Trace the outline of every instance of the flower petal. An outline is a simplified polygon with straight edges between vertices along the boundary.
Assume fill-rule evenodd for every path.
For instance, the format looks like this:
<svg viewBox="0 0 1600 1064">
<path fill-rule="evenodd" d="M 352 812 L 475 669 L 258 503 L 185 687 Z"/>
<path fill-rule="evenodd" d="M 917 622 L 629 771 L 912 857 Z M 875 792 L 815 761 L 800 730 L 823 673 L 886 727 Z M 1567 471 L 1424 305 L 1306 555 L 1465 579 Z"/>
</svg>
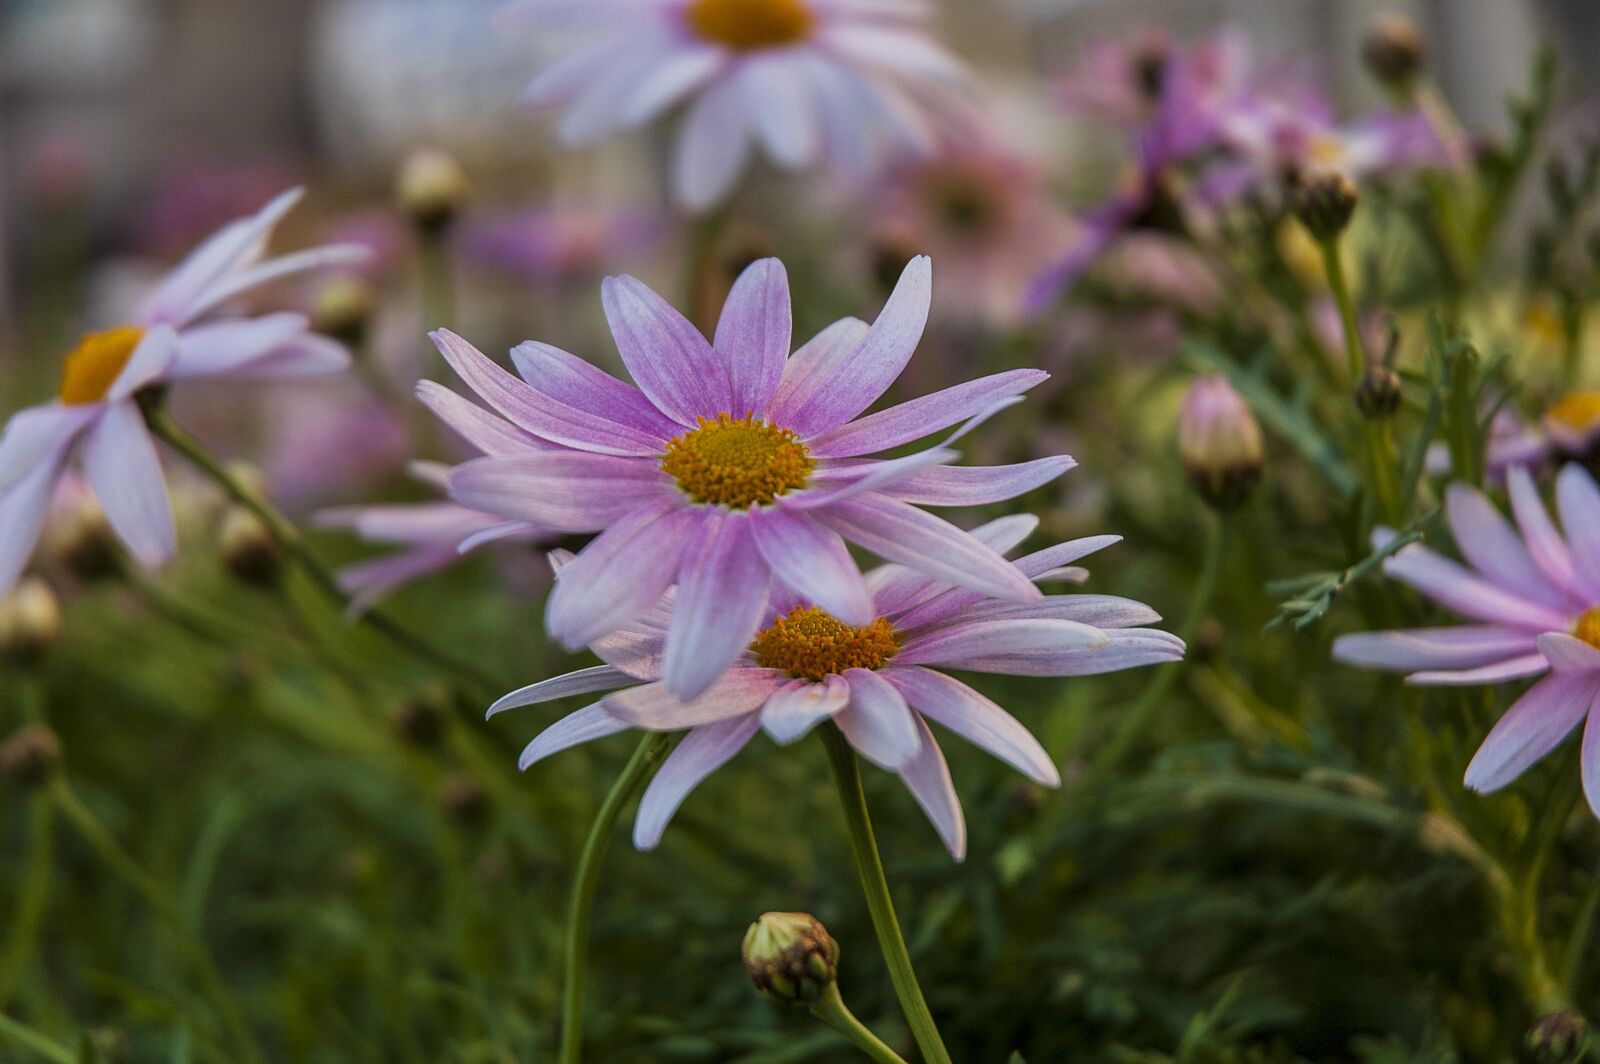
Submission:
<svg viewBox="0 0 1600 1064">
<path fill-rule="evenodd" d="M 712 85 L 691 105 L 683 121 L 673 168 L 673 187 L 676 200 L 691 213 L 702 212 L 724 198 L 749 160 L 752 142 L 746 105 L 732 78 Z"/>
<path fill-rule="evenodd" d="M 729 412 L 737 416 L 763 413 L 779 384 L 790 352 L 792 319 L 789 285 L 785 268 L 776 257 L 755 261 L 741 273 L 728 294 L 716 328 L 713 348 L 724 363 L 732 391 Z"/>
<path fill-rule="evenodd" d="M 100 408 L 97 404 L 66 405 L 50 403 L 21 410 L 11 417 L 0 440 L 0 493 L 5 491 L 44 465 L 59 462 L 79 433 L 99 416 Z"/>
<path fill-rule="evenodd" d="M 639 727 L 656 731 L 670 731 L 697 726 L 745 714 L 753 715 L 790 678 L 776 670 L 752 667 L 737 666 L 726 671 L 706 690 L 692 699 L 684 700 L 671 693 L 661 681 L 618 691 L 602 700 L 609 713 Z"/>
<path fill-rule="evenodd" d="M 484 400 L 519 427 L 539 437 L 577 449 L 603 454 L 641 456 L 660 454 L 662 447 L 660 439 L 634 428 L 577 409 L 549 397 L 495 364 L 465 340 L 446 329 L 429 333 L 441 353 L 461 377 Z"/>
<path fill-rule="evenodd" d="M 857 348 L 841 357 L 810 359 L 804 373 L 786 374 L 769 410 L 772 420 L 809 439 L 839 427 L 859 415 L 891 386 L 912 356 L 925 328 L 931 304 L 932 281 L 931 262 L 926 256 L 917 256 L 908 263 L 889 299 Z"/>
<path fill-rule="evenodd" d="M 890 771 L 898 771 L 915 757 L 921 747 L 921 738 L 916 721 L 901 693 L 878 673 L 864 669 L 847 669 L 842 677 L 849 687 L 849 703 L 833 717 L 835 723 L 854 747 L 871 762 Z"/>
<path fill-rule="evenodd" d="M 1466 686 L 1498 683 L 1541 674 L 1550 670 L 1550 663 L 1541 652 L 1508 658 L 1481 666 L 1457 670 L 1437 670 L 1416 672 L 1406 677 L 1406 684 L 1418 686 Z"/>
<path fill-rule="evenodd" d="M 1538 681 L 1508 709 L 1487 736 L 1467 768 L 1463 782 L 1469 789 L 1482 793 L 1489 793 L 1504 787 L 1560 743 L 1584 717 L 1600 688 L 1600 679 L 1590 675 L 1557 673 Z"/>
<path fill-rule="evenodd" d="M 1536 636 L 1521 630 L 1500 626 L 1451 626 L 1341 635 L 1333 644 L 1333 655 L 1336 660 L 1356 666 L 1406 672 L 1421 669 L 1462 669 L 1483 666 L 1533 652 Z"/>
<path fill-rule="evenodd" d="M 995 374 L 926 395 L 863 417 L 817 437 L 807 444 L 811 453 L 820 457 L 845 457 L 878 452 L 908 443 L 983 412 L 1000 400 L 1020 395 L 1047 379 L 1049 374 L 1039 370 L 1021 369 Z"/>
<path fill-rule="evenodd" d="M 788 415 L 803 393 L 807 393 L 815 380 L 841 372 L 871 329 L 866 323 L 856 318 L 844 318 L 829 325 L 788 357 L 778 388 L 767 406 L 767 420 L 789 427 Z"/>
<path fill-rule="evenodd" d="M 1464 558 L 1475 568 L 1500 587 L 1557 609 L 1565 609 L 1570 605 L 1566 593 L 1555 585 L 1535 562 L 1522 539 L 1482 491 L 1459 482 L 1450 484 L 1446 492 L 1446 508 L 1453 539 Z"/>
<path fill-rule="evenodd" d="M 902 565 L 891 564 L 878 567 L 866 574 L 866 581 L 873 595 L 875 612 L 880 615 L 900 614 L 952 594 L 964 596 L 963 603 L 982 601 L 982 593 L 953 589 L 947 584 L 919 570 Z M 1003 555 L 1022 542 L 1036 530 L 1040 520 L 1032 514 L 1015 514 L 989 522 L 972 530 L 971 535 L 980 542 Z"/>
<path fill-rule="evenodd" d="M 566 715 L 543 731 L 525 746 L 518 759 L 518 769 L 524 771 L 542 759 L 578 744 L 601 738 L 627 730 L 629 725 L 612 717 L 597 703 Z"/>
<path fill-rule="evenodd" d="M 1013 465 L 961 467 L 941 466 L 919 471 L 884 488 L 885 494 L 916 505 L 937 506 L 970 506 L 985 505 L 1011 499 L 1049 483 L 1077 465 L 1076 460 L 1068 456 L 1056 456 Z"/>
<path fill-rule="evenodd" d="M 1091 646 L 1067 648 L 1051 653 L 976 656 L 946 663 L 951 667 L 965 670 L 1023 676 L 1070 676 L 1095 675 L 1137 667 L 1181 660 L 1185 649 L 1183 641 L 1170 633 L 1146 628 L 1102 630 L 1106 641 Z"/>
<path fill-rule="evenodd" d="M 750 102 L 749 115 L 754 132 L 764 145 L 768 155 L 779 168 L 794 170 L 810 165 L 817 157 L 821 144 L 817 107 L 803 66 L 792 62 L 780 54 L 777 58 L 764 57 L 743 63 L 738 73 L 742 83 L 741 90 Z"/>
<path fill-rule="evenodd" d="M 59 452 L 46 461 L 42 461 L 24 476 L 0 491 L 0 597 L 10 593 L 29 560 L 36 545 L 48 511 L 65 456 L 63 452 Z"/>
<path fill-rule="evenodd" d="M 194 315 L 190 307 L 204 289 L 252 256 L 259 254 L 276 223 L 303 197 L 304 188 L 293 188 L 278 195 L 254 215 L 230 222 L 200 244 L 145 298 L 135 316 L 138 321 L 163 322 L 181 325 Z"/>
<path fill-rule="evenodd" d="M 1565 633 L 1554 632 L 1540 635 L 1537 639 L 1538 650 L 1548 661 L 1552 669 L 1558 672 L 1585 672 L 1600 671 L 1600 651 L 1590 644 Z"/>
<path fill-rule="evenodd" d="M 697 417 L 712 417 L 732 410 L 732 395 L 727 366 L 696 328 L 661 297 L 634 277 L 607 277 L 602 284 L 602 301 L 607 320 L 623 361 L 639 388 L 660 411 L 683 426 L 695 426 Z"/>
<path fill-rule="evenodd" d="M 508 693 L 493 703 L 486 712 L 486 719 L 506 710 L 568 697 L 572 695 L 614 690 L 637 682 L 634 677 L 608 664 L 581 669 L 529 685 Z"/>
<path fill-rule="evenodd" d="M 528 433 L 495 414 L 486 411 L 436 382 L 423 380 L 417 383 L 416 393 L 420 401 L 465 441 L 486 454 L 494 455 L 523 453 L 529 450 L 548 450 L 556 446 Z"/>
<path fill-rule="evenodd" d="M 1522 536 L 1534 561 L 1557 586 L 1577 597 L 1582 597 L 1583 593 L 1575 572 L 1572 555 L 1566 542 L 1557 530 L 1542 502 L 1527 470 L 1520 466 L 1513 466 L 1506 471 L 1508 495 Z"/>
<path fill-rule="evenodd" d="M 1464 567 L 1419 544 L 1412 543 L 1383 562 L 1384 572 L 1461 615 L 1495 624 L 1511 625 L 1538 631 L 1560 630 L 1566 626 L 1566 619 L 1561 613 L 1522 598 L 1475 575 Z"/>
<path fill-rule="evenodd" d="M 474 459 L 453 470 L 450 477 L 451 498 L 471 509 L 533 523 L 552 530 L 571 532 L 601 531 L 632 512 L 673 498 L 654 464 L 624 457 L 580 452 L 548 451 Z"/>
<path fill-rule="evenodd" d="M 845 707 L 850 697 L 850 685 L 839 676 L 828 676 L 820 683 L 802 679 L 793 680 L 778 689 L 762 707 L 760 715 L 761 725 L 773 740 L 783 745 L 789 745 L 806 735 L 815 725 L 835 715 Z"/>
<path fill-rule="evenodd" d="M 641 510 L 622 518 L 586 546 L 572 561 L 561 569 L 547 603 L 545 624 L 551 635 L 570 650 L 576 650 L 620 628 L 651 608 L 676 578 L 683 547 L 699 523 L 699 515 L 667 505 Z"/>
<path fill-rule="evenodd" d="M 176 535 L 172 512 L 159 458 L 138 410 L 132 400 L 110 403 L 97 423 L 85 436 L 82 454 L 85 473 L 113 529 L 135 558 L 146 567 L 157 567 L 171 558 L 176 550 Z"/>
<path fill-rule="evenodd" d="M 160 325 L 146 331 L 106 393 L 105 401 L 114 403 L 131 398 L 138 390 L 168 374 L 178 351 L 178 335 L 170 326 Z"/>
<path fill-rule="evenodd" d="M 1562 525 L 1575 565 L 1575 577 L 1590 603 L 1600 598 L 1600 491 L 1591 475 L 1578 463 L 1570 463 L 1562 469 L 1556 480 L 1557 501 Z"/>
<path fill-rule="evenodd" d="M 511 358 L 518 371 L 529 385 L 558 401 L 574 408 L 658 437 L 662 443 L 681 433 L 683 428 L 657 410 L 638 388 L 616 378 L 576 356 L 550 345 L 529 341 L 512 348 Z"/>
<path fill-rule="evenodd" d="M 930 669 L 895 665 L 884 670 L 882 675 L 901 692 L 913 709 L 982 748 L 1042 785 L 1054 787 L 1060 784 L 1059 772 L 1049 755 L 1031 732 L 1003 708 L 960 681 Z"/>
<path fill-rule="evenodd" d="M 770 571 L 751 537 L 750 518 L 744 513 L 710 515 L 683 550 L 677 598 L 664 646 L 663 683 L 675 696 L 690 699 L 703 692 L 742 655 L 760 629 L 770 581 Z"/>
<path fill-rule="evenodd" d="M 774 508 L 755 511 L 750 516 L 751 530 L 755 544 L 779 581 L 798 595 L 848 624 L 862 626 L 870 623 L 874 616 L 873 604 L 864 579 L 840 535 L 809 517 Z"/>
<path fill-rule="evenodd" d="M 917 755 L 899 770 L 901 778 L 938 833 L 955 861 L 963 861 L 966 851 L 966 828 L 960 803 L 943 754 L 931 732 L 923 721 L 914 717 L 913 721 L 918 731 L 919 747 Z"/>
<path fill-rule="evenodd" d="M 906 639 L 895 657 L 897 664 L 953 662 L 976 657 L 1055 655 L 1063 650 L 1092 648 L 1105 644 L 1109 638 L 1103 630 L 1078 622 L 1053 619 L 983 619 L 933 629 Z"/>
<path fill-rule="evenodd" d="M 636 849 L 647 851 L 656 847 L 667 824 L 688 793 L 707 776 L 734 756 L 758 730 L 760 723 L 758 714 L 750 714 L 694 728 L 665 761 L 642 797 L 636 819 L 633 839 Z"/>
</svg>

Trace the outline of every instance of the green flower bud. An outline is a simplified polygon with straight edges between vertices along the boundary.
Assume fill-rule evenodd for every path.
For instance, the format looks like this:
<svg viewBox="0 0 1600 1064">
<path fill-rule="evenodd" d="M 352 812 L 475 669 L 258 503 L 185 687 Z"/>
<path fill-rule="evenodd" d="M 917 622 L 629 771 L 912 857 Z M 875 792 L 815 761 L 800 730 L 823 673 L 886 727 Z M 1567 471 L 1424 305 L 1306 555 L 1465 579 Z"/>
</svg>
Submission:
<svg viewBox="0 0 1600 1064">
<path fill-rule="evenodd" d="M 819 1000 L 836 981 L 838 946 L 820 922 L 810 914 L 794 912 L 768 912 L 750 926 L 743 941 L 743 962 L 752 982 L 759 991 L 778 1000 L 811 1004 Z"/>
</svg>

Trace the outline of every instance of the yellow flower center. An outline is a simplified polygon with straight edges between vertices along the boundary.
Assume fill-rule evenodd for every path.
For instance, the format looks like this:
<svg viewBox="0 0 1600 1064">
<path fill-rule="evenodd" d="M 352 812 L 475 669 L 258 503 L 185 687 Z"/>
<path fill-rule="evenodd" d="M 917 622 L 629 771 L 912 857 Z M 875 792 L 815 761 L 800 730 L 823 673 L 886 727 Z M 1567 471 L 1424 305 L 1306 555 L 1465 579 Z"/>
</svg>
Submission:
<svg viewBox="0 0 1600 1064">
<path fill-rule="evenodd" d="M 1574 637 L 1600 650 L 1600 607 L 1594 607 L 1584 612 L 1575 623 L 1573 630 Z"/>
<path fill-rule="evenodd" d="M 143 328 L 124 324 L 101 332 L 86 334 L 75 348 L 66 355 L 59 392 L 60 401 L 67 404 L 88 404 L 102 401 L 126 365 L 144 335 Z"/>
<path fill-rule="evenodd" d="M 804 0 L 694 0 L 687 8 L 686 17 L 691 28 L 705 39 L 739 50 L 753 50 L 794 44 L 808 37 L 814 25 L 813 14 Z"/>
<path fill-rule="evenodd" d="M 1585 433 L 1600 425 L 1600 390 L 1587 390 L 1569 393 L 1551 406 L 1546 415 L 1549 420 L 1575 433 Z"/>
<path fill-rule="evenodd" d="M 660 469 L 674 477 L 680 489 L 697 502 L 722 505 L 743 510 L 754 504 L 771 504 L 777 496 L 805 487 L 815 464 L 800 439 L 792 432 L 748 416 L 736 419 L 724 412 L 715 421 L 700 417 L 699 426 L 668 442 Z"/>
<path fill-rule="evenodd" d="M 848 626 L 817 607 L 797 607 L 758 634 L 751 648 L 760 666 L 780 670 L 795 678 L 817 682 L 851 668 L 880 669 L 900 649 L 890 621 L 881 617 L 864 627 Z"/>
</svg>

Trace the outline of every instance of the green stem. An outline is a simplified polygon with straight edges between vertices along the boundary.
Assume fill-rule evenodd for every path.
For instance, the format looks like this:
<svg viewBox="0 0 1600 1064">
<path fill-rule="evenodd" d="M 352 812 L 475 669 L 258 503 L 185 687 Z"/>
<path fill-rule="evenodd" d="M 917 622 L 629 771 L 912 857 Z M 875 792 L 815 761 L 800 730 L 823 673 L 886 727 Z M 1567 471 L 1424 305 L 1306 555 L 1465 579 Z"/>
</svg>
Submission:
<svg viewBox="0 0 1600 1064">
<path fill-rule="evenodd" d="M 830 984 L 822 999 L 810 1006 L 810 1012 L 846 1037 L 869 1058 L 878 1064 L 906 1064 L 903 1058 L 896 1053 L 857 1018 L 845 1005 L 836 983 Z"/>
<path fill-rule="evenodd" d="M 1366 361 L 1363 351 L 1354 303 L 1339 254 L 1337 237 L 1318 241 L 1328 282 L 1340 315 L 1346 358 L 1347 371 L 1351 385 L 1360 383 L 1366 368 Z"/>
<path fill-rule="evenodd" d="M 167 925 L 168 930 L 199 978 L 202 993 L 222 1020 L 243 1057 L 254 1064 L 265 1064 L 266 1059 L 257 1045 L 239 1008 L 204 944 L 196 937 L 182 911 L 156 880 L 143 870 L 61 777 L 51 787 L 56 806 L 101 860 L 129 886 L 135 890 Z"/>
<path fill-rule="evenodd" d="M 1183 661 L 1160 665 L 1134 704 L 1122 717 L 1116 729 L 1092 761 L 1094 772 L 1103 774 L 1115 769 L 1123 760 L 1157 708 L 1164 700 L 1184 668 Z M 1218 587 L 1227 551 L 1228 516 L 1215 512 L 1208 523 L 1201 569 L 1177 634 L 1187 644 L 1192 642 L 1210 606 Z"/>
<path fill-rule="evenodd" d="M 0 956 L 0 1012 L 9 1005 L 26 975 L 33 959 L 51 895 L 54 824 L 53 806 L 47 794 L 33 794 L 29 803 L 29 846 L 15 909 L 6 936 L 4 951 Z"/>
<path fill-rule="evenodd" d="M 79 1064 L 79 1057 L 71 1050 L 21 1022 L 0 1011 L 0 1036 L 11 1040 L 55 1064 Z"/>
<path fill-rule="evenodd" d="M 566 964 L 559 1055 L 560 1064 L 576 1064 L 581 1060 L 583 999 L 588 956 L 588 928 L 601 866 L 610 837 L 623 809 L 650 773 L 667 755 L 676 744 L 682 734 L 650 733 L 643 737 L 623 771 L 603 801 L 584 845 L 572 891 L 566 930 Z"/>
<path fill-rule="evenodd" d="M 926 1064 L 952 1064 L 950 1056 L 943 1043 L 914 972 L 905 940 L 894 911 L 892 899 L 868 812 L 856 755 L 839 728 L 830 723 L 819 730 L 831 762 L 849 831 L 851 851 L 879 943 L 894 989 Z"/>
<path fill-rule="evenodd" d="M 149 398 L 140 403 L 149 430 L 217 484 L 229 496 L 259 519 L 286 555 L 298 565 L 320 592 L 342 608 L 350 601 L 333 573 L 316 558 L 306 545 L 297 527 L 268 501 L 214 457 L 174 420 L 159 398 Z M 436 647 L 375 608 L 361 612 L 356 619 L 402 648 L 487 691 L 499 690 L 499 685 L 477 668 Z"/>
<path fill-rule="evenodd" d="M 455 329 L 455 299 L 454 282 L 448 250 L 447 229 L 420 233 L 420 254 L 422 278 L 422 300 L 426 331 L 442 328 Z"/>
</svg>

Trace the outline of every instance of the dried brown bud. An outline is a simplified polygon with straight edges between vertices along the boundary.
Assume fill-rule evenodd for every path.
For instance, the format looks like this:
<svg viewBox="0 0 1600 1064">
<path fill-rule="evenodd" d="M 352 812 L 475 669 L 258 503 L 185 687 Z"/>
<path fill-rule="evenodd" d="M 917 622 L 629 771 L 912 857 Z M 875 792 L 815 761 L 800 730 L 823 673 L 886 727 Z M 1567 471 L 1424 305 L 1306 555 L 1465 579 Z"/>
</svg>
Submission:
<svg viewBox="0 0 1600 1064">
<path fill-rule="evenodd" d="M 0 746 L 0 773 L 23 786 L 38 786 L 50 781 L 59 767 L 61 760 L 61 750 L 58 735 L 45 724 L 24 725 Z"/>
<path fill-rule="evenodd" d="M 743 961 L 753 985 L 766 995 L 785 1002 L 811 1003 L 817 1001 L 835 983 L 839 948 L 823 925 L 809 913 L 787 912 L 768 912 L 750 926 L 743 941 Z"/>
<path fill-rule="evenodd" d="M 61 631 L 61 613 L 58 599 L 48 583 L 38 577 L 28 577 L 21 580 L 10 593 L 0 600 L 0 658 L 15 665 L 32 665 L 42 658 L 58 641 Z"/>
<path fill-rule="evenodd" d="M 246 508 L 235 505 L 227 508 L 222 517 L 218 537 L 218 550 L 225 566 L 234 576 L 246 583 L 267 587 L 274 586 L 281 572 L 281 554 L 279 546 L 264 523 Z"/>
<path fill-rule="evenodd" d="M 1382 420 L 1392 417 L 1399 409 L 1402 398 L 1402 389 L 1400 377 L 1394 370 L 1381 366 L 1369 366 L 1356 388 L 1355 401 L 1359 410 L 1369 419 Z"/>
<path fill-rule="evenodd" d="M 1348 174 L 1335 169 L 1313 168 L 1295 175 L 1290 182 L 1290 201 L 1294 213 L 1315 239 L 1322 241 L 1335 240 L 1347 227 L 1359 201 L 1359 193 L 1355 183 Z"/>
<path fill-rule="evenodd" d="M 396 180 L 396 198 L 401 208 L 421 230 L 431 233 L 440 232 L 451 224 L 468 197 L 469 183 L 466 173 L 454 157 L 437 149 L 423 148 L 415 151 L 403 161 Z"/>
<path fill-rule="evenodd" d="M 1426 53 L 1424 41 L 1416 24 L 1405 16 L 1395 13 L 1384 13 L 1372 21 L 1363 40 L 1362 56 L 1367 69 L 1378 82 L 1390 90 L 1403 91 L 1410 87 L 1422 71 Z"/>
<path fill-rule="evenodd" d="M 1215 508 L 1230 509 L 1245 501 L 1260 478 L 1264 462 L 1264 446 L 1260 428 L 1248 406 L 1223 375 L 1195 379 L 1183 401 L 1178 420 L 1178 455 L 1197 492 Z"/>
</svg>

